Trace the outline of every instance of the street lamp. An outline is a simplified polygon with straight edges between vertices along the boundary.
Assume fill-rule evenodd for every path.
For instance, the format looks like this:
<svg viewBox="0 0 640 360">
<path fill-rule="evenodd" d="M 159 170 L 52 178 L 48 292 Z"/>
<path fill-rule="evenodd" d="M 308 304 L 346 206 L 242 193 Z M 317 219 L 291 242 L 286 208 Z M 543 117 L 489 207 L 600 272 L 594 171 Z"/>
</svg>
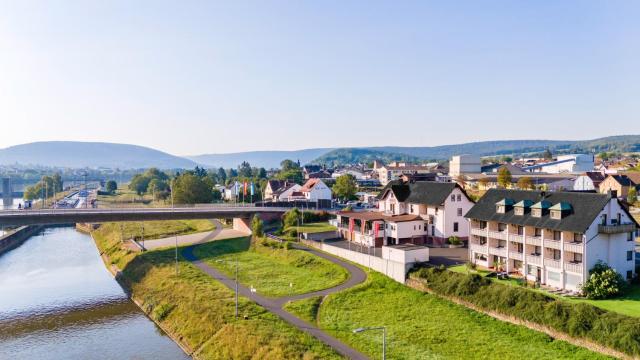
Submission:
<svg viewBox="0 0 640 360">
<path fill-rule="evenodd" d="M 235 263 L 235 318 L 238 319 L 238 294 L 239 290 L 238 271 L 239 266 L 238 265 L 238 259 L 236 256 Z M 224 263 L 223 262 L 229 263 L 231 261 L 225 260 L 215 260 L 218 262 Z"/>
<path fill-rule="evenodd" d="M 383 338 L 382 347 L 382 360 L 386 360 L 386 327 L 382 326 L 384 327 L 364 327 L 358 328 L 353 330 L 353 333 L 359 333 L 372 330 L 382 330 Z"/>
<path fill-rule="evenodd" d="M 179 273 L 178 262 L 178 236 L 176 232 L 175 237 L 175 265 L 176 275 L 180 274 Z M 173 185 L 174 179 L 172 179 L 170 183 L 171 200 L 172 208 L 172 212 L 175 212 L 174 203 L 174 198 Z"/>
</svg>

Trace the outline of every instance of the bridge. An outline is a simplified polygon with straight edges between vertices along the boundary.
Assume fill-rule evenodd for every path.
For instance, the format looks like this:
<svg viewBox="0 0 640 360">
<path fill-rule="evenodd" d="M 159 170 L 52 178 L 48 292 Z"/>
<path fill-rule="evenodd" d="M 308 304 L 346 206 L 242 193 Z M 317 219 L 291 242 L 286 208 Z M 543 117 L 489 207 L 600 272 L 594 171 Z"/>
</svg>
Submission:
<svg viewBox="0 0 640 360">
<path fill-rule="evenodd" d="M 46 225 L 59 224 L 90 223 L 167 220 L 204 219 L 234 219 L 234 229 L 244 231 L 250 230 L 250 222 L 252 217 L 257 214 L 264 219 L 272 219 L 280 216 L 291 208 L 243 206 L 215 206 L 209 206 L 154 208 L 98 208 L 14 210 L 8 210 L 0 211 L 0 226 Z"/>
</svg>

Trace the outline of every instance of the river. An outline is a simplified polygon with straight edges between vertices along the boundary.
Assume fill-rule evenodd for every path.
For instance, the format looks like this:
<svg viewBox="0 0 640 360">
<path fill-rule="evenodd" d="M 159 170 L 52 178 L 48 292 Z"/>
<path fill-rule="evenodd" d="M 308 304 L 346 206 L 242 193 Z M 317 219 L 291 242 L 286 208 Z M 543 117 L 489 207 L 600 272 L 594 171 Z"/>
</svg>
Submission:
<svg viewBox="0 0 640 360">
<path fill-rule="evenodd" d="M 159 329 L 126 295 L 123 290 L 106 269 L 90 236 L 77 232 L 72 227 L 47 229 L 26 241 L 22 246 L 0 256 L 0 359 L 189 359 L 176 344 Z"/>
</svg>

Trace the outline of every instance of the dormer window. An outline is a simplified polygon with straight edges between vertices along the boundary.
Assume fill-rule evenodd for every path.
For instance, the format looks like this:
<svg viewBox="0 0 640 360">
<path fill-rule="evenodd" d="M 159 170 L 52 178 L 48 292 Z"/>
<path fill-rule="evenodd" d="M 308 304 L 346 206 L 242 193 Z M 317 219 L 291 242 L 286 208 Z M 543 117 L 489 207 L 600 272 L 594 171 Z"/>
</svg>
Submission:
<svg viewBox="0 0 640 360">
<path fill-rule="evenodd" d="M 558 220 L 562 219 L 562 215 L 561 211 L 557 210 L 551 210 L 550 213 L 552 219 Z"/>
<path fill-rule="evenodd" d="M 513 208 L 514 201 L 511 199 L 506 198 L 496 203 L 496 212 L 499 213 L 503 214 L 507 212 L 512 206 Z"/>
<path fill-rule="evenodd" d="M 499 213 L 504 214 L 505 212 L 505 206 L 503 205 L 497 205 L 497 209 L 496 212 Z"/>
<path fill-rule="evenodd" d="M 524 208 L 522 207 L 515 207 L 514 210 L 515 215 L 519 215 L 520 216 L 524 215 Z"/>
<path fill-rule="evenodd" d="M 540 209 L 532 209 L 531 212 L 532 216 L 535 217 L 541 217 L 542 215 L 542 210 Z"/>
<path fill-rule="evenodd" d="M 545 200 L 543 200 L 539 202 L 532 205 L 531 206 L 531 213 L 533 217 L 541 217 L 546 214 L 551 206 L 551 203 Z"/>
<path fill-rule="evenodd" d="M 571 213 L 572 207 L 569 203 L 564 202 L 560 202 L 550 207 L 550 214 L 552 219 L 556 220 L 560 220 L 566 216 L 567 215 Z"/>
<path fill-rule="evenodd" d="M 533 203 L 532 201 L 528 200 L 523 200 L 513 205 L 515 206 L 514 207 L 514 214 L 519 216 L 523 216 L 529 209 Z"/>
</svg>

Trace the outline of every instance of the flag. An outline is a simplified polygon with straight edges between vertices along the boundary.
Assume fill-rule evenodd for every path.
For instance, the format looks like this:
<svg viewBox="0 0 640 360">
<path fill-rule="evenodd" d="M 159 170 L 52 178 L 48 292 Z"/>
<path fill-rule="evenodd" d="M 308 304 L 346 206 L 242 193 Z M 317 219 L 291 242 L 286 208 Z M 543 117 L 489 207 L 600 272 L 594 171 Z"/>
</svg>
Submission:
<svg viewBox="0 0 640 360">
<path fill-rule="evenodd" d="M 251 182 L 250 187 L 250 195 L 253 196 L 254 196 L 255 189 L 254 188 L 254 184 L 255 183 Z"/>
<path fill-rule="evenodd" d="M 354 220 L 355 219 L 351 218 L 349 220 L 349 232 L 353 232 L 354 230 Z"/>
<path fill-rule="evenodd" d="M 373 221 L 375 222 L 373 222 L 374 230 L 374 238 L 378 238 L 379 236 L 379 226 L 378 222 Z"/>
<path fill-rule="evenodd" d="M 237 181 L 235 181 L 235 186 L 234 184 L 235 190 L 236 196 L 239 192 L 239 182 Z"/>
<path fill-rule="evenodd" d="M 248 185 L 246 181 L 244 181 L 243 186 L 243 195 L 246 196 L 247 194 L 247 185 Z"/>
</svg>

